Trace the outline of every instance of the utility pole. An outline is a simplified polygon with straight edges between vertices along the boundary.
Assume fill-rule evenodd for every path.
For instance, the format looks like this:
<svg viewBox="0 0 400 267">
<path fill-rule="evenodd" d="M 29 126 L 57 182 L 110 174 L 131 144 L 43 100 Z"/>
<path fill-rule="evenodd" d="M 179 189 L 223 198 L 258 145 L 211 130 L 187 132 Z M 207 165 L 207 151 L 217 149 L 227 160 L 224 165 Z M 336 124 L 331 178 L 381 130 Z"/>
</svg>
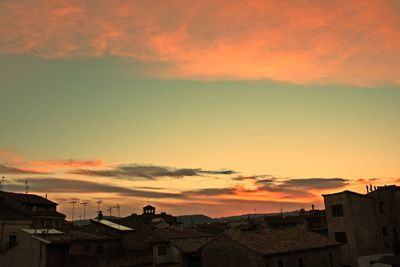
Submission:
<svg viewBox="0 0 400 267">
<path fill-rule="evenodd" d="M 73 223 L 74 219 L 74 209 L 75 205 L 77 202 L 77 200 L 73 200 L 68 203 L 72 204 L 72 220 L 71 220 Z"/>
</svg>

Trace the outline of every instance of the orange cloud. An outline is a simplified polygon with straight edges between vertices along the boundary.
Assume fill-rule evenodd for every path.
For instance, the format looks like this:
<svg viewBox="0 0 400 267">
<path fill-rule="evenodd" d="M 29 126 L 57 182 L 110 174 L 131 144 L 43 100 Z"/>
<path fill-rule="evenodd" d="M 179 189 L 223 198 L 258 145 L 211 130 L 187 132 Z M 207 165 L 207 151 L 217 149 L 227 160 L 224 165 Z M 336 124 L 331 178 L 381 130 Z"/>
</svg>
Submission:
<svg viewBox="0 0 400 267">
<path fill-rule="evenodd" d="M 31 54 L 46 58 L 95 57 L 109 55 L 147 62 L 164 62 L 166 68 L 154 70 L 156 77 L 173 78 L 226 79 L 269 79 L 300 83 L 341 83 L 368 86 L 387 84 L 400 85 L 400 31 L 400 6 L 396 0 L 332 1 L 264 1 L 260 0 L 246 1 L 174 1 L 110 1 L 98 0 L 94 5 L 87 2 L 38 0 L 30 2 L 3 1 L 0 5 L 0 53 Z"/>
</svg>

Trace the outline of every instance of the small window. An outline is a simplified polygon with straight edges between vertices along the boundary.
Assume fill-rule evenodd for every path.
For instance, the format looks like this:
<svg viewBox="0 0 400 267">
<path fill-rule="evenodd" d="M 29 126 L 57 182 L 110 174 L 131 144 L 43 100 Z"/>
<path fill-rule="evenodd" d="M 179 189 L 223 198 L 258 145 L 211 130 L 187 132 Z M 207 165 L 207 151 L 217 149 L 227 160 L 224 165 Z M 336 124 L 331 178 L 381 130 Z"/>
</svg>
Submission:
<svg viewBox="0 0 400 267">
<path fill-rule="evenodd" d="M 347 237 L 346 232 L 335 232 L 335 240 L 340 243 L 344 244 L 347 243 Z"/>
<path fill-rule="evenodd" d="M 17 237 L 16 233 L 10 233 L 9 237 L 9 241 L 8 245 L 10 249 L 11 248 L 17 245 Z"/>
<path fill-rule="evenodd" d="M 387 237 L 388 236 L 388 232 L 386 227 L 382 227 L 382 233 L 384 237 Z"/>
<path fill-rule="evenodd" d="M 298 260 L 298 267 L 304 267 L 303 258 L 299 257 Z"/>
<path fill-rule="evenodd" d="M 384 201 L 379 201 L 379 210 L 382 215 L 384 212 Z"/>
<path fill-rule="evenodd" d="M 277 263 L 277 267 L 284 267 L 283 260 L 278 260 Z"/>
<path fill-rule="evenodd" d="M 167 255 L 167 247 L 165 246 L 158 246 L 157 248 L 158 254 L 157 252 L 158 256 Z"/>
<path fill-rule="evenodd" d="M 331 207 L 332 211 L 332 216 L 335 217 L 342 217 L 343 215 L 343 205 L 339 204 L 341 205 L 334 205 Z"/>
</svg>

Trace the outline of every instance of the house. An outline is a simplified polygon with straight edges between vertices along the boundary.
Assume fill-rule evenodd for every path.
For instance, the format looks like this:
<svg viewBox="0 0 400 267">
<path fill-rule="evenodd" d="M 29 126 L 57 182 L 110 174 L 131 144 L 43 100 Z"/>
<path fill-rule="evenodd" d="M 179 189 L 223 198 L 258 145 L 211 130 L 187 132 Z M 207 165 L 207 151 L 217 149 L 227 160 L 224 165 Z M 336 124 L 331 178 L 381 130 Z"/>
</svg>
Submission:
<svg viewBox="0 0 400 267">
<path fill-rule="evenodd" d="M 0 201 L 0 253 L 1 253 L 17 245 L 17 234 L 20 229 L 26 228 L 30 228 L 32 224 L 32 218 L 25 214 L 20 213 L 13 209 L 3 204 L 2 198 Z"/>
<path fill-rule="evenodd" d="M 113 259 L 114 266 L 153 266 L 153 246 L 149 241 L 150 237 L 145 229 L 132 228 L 118 223 L 117 222 L 104 219 L 99 211 L 99 216 L 95 219 L 90 220 L 90 224 L 82 227 L 79 230 L 90 233 L 104 235 L 118 240 L 121 253 L 120 257 L 117 259 Z"/>
<path fill-rule="evenodd" d="M 298 214 L 294 215 L 286 215 L 288 216 L 280 215 L 266 216 L 265 219 L 269 228 L 280 229 L 292 227 L 301 227 L 310 231 L 321 234 L 321 235 L 328 236 L 327 224 L 326 219 L 325 210 L 315 210 L 313 209 L 308 211 L 302 210 Z"/>
<path fill-rule="evenodd" d="M 396 186 L 381 187 L 373 189 L 371 186 L 367 194 L 361 194 L 350 191 L 345 191 L 337 193 L 324 195 L 324 199 L 326 210 L 328 229 L 328 233 L 331 240 L 335 240 L 343 244 L 341 248 L 342 260 L 345 267 L 361 267 L 372 266 L 385 256 L 390 256 L 399 251 L 399 235 L 400 219 L 399 215 L 400 199 L 400 187 Z M 384 265 L 374 265 L 377 266 L 386 266 Z"/>
<path fill-rule="evenodd" d="M 202 246 L 212 239 L 212 235 L 198 231 L 194 229 L 184 229 L 180 227 L 171 227 L 167 229 L 156 229 L 151 233 L 154 259 L 154 266 L 162 266 L 166 264 L 173 266 L 201 266 L 202 259 L 201 258 L 201 250 Z"/>
<path fill-rule="evenodd" d="M 18 233 L 20 229 L 27 228 L 60 228 L 65 220 L 65 215 L 56 211 L 57 203 L 51 201 L 45 198 L 32 194 L 25 194 L 0 191 L 0 252 L 2 252 L 17 244 L 18 240 Z"/>
<path fill-rule="evenodd" d="M 62 232 L 55 229 L 21 229 L 19 235 L 19 244 L 6 252 L 0 255 L 1 266 L 8 267 L 22 266 L 27 267 L 47 267 L 88 266 L 93 267 L 108 266 L 112 267 L 113 259 L 120 257 L 120 252 L 118 242 L 110 237 L 77 231 Z"/>
<path fill-rule="evenodd" d="M 339 246 L 337 242 L 332 241 L 318 234 L 299 228 L 275 229 L 266 228 L 259 230 L 249 230 L 231 229 L 226 231 L 204 245 L 202 249 L 202 266 L 206 267 L 219 266 L 228 266 L 233 267 L 237 266 L 260 267 L 268 266 L 279 267 L 302 267 L 307 266 L 330 267 L 340 267 L 341 265 Z"/>
</svg>

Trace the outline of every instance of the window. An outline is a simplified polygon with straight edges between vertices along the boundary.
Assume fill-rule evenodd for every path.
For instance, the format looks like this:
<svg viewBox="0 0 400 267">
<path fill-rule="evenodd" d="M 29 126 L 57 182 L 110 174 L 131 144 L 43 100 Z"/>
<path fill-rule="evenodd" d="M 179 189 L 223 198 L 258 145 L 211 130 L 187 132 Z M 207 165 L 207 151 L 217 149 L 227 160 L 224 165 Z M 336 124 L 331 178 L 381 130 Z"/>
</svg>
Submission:
<svg viewBox="0 0 400 267">
<path fill-rule="evenodd" d="M 284 267 L 283 260 L 278 260 L 277 263 L 277 267 Z"/>
<path fill-rule="evenodd" d="M 165 246 L 158 246 L 157 248 L 158 254 L 157 252 L 158 256 L 167 255 L 167 247 Z"/>
<path fill-rule="evenodd" d="M 379 210 L 382 215 L 384 212 L 384 201 L 379 201 Z"/>
<path fill-rule="evenodd" d="M 10 233 L 9 237 L 8 246 L 9 248 L 13 248 L 12 247 L 16 246 L 17 242 L 17 238 L 16 233 Z"/>
<path fill-rule="evenodd" d="M 331 208 L 332 212 L 332 216 L 335 217 L 342 217 L 343 215 L 343 205 L 339 204 L 340 205 L 333 205 Z"/>
<path fill-rule="evenodd" d="M 382 227 L 382 233 L 384 237 L 387 237 L 388 236 L 388 232 L 386 227 Z"/>
<path fill-rule="evenodd" d="M 89 252 L 91 250 L 91 246 L 89 245 L 84 245 L 84 248 L 85 252 Z"/>
<path fill-rule="evenodd" d="M 347 243 L 347 237 L 346 232 L 335 232 L 335 240 L 340 243 L 344 244 Z"/>
<path fill-rule="evenodd" d="M 303 258 L 299 257 L 298 260 L 298 267 L 304 267 Z"/>
</svg>

